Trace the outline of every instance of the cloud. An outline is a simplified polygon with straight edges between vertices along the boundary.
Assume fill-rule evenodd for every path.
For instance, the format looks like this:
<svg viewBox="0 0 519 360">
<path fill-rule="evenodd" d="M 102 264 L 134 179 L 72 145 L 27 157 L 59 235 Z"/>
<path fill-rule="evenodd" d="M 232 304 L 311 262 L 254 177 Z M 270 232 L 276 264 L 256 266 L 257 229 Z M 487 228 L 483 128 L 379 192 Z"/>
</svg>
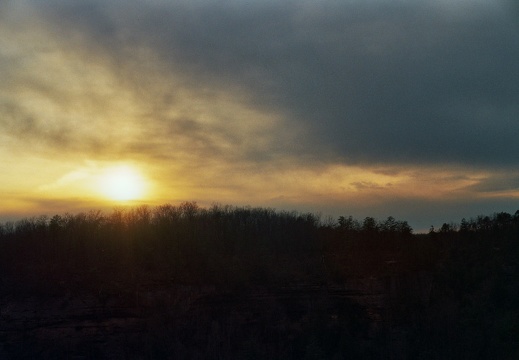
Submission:
<svg viewBox="0 0 519 360">
<path fill-rule="evenodd" d="M 154 176 L 182 196 L 205 199 L 217 193 L 221 201 L 244 199 L 257 203 L 273 198 L 279 204 L 329 204 L 339 209 L 342 201 L 387 209 L 405 199 L 410 204 L 466 200 L 471 197 L 499 196 L 516 191 L 513 169 L 519 162 L 519 70 L 519 30 L 517 14 L 509 10 L 511 2 L 459 1 L 252 1 L 144 1 L 131 3 L 119 0 L 47 1 L 24 0 L 0 3 L 0 87 L 1 160 L 13 152 L 72 162 L 88 159 L 102 161 L 132 160 L 148 165 Z"/>
<path fill-rule="evenodd" d="M 308 146 L 302 151 L 332 152 L 346 162 L 407 163 L 517 164 L 519 145 L 514 140 L 518 130 L 515 120 L 519 111 L 519 75 L 515 65 L 519 52 L 519 34 L 505 14 L 491 7 L 461 4 L 452 10 L 459 14 L 445 13 L 444 8 L 430 8 L 421 3 L 416 5 L 400 2 L 375 6 L 346 3 L 327 2 L 323 5 L 298 5 L 291 3 L 280 5 L 256 5 L 255 11 L 247 11 L 241 7 L 209 6 L 197 10 L 195 18 L 192 13 L 174 12 L 162 19 L 177 25 L 152 30 L 163 35 L 149 40 L 153 48 L 164 58 L 174 58 L 172 66 L 184 68 L 207 81 L 217 82 L 221 86 L 239 84 L 252 93 L 252 103 L 257 102 L 258 106 L 282 112 L 291 126 L 304 129 L 301 140 Z M 473 15 L 463 15 L 468 8 Z M 150 17 L 161 23 L 156 14 Z M 138 33 L 146 35 L 146 27 Z"/>
<path fill-rule="evenodd" d="M 97 156 L 148 157 L 155 159 L 174 157 L 178 160 L 203 162 L 207 159 L 262 162 L 302 147 L 294 140 L 299 130 L 282 128 L 283 119 L 271 109 L 258 107 L 250 103 L 253 93 L 244 89 L 233 89 L 207 80 L 201 81 L 187 64 L 178 63 L 163 56 L 160 46 L 167 46 L 169 40 L 166 36 L 159 45 L 147 40 L 159 29 L 151 15 L 162 12 L 160 8 L 139 7 L 117 8 L 114 2 L 85 2 L 81 4 L 56 1 L 51 5 L 33 4 L 32 8 L 38 20 L 25 19 L 26 31 L 48 39 L 43 49 L 23 42 L 13 30 L 13 39 L 4 41 L 21 57 L 26 56 L 27 68 L 13 62 L 8 68 L 11 81 L 9 88 L 0 86 L 1 99 L 0 108 L 6 116 L 0 121 L 8 130 L 9 135 L 25 143 L 29 151 L 43 150 L 77 154 L 92 153 Z M 0 60 L 8 57 L 0 53 Z M 142 25 L 140 17 L 146 20 Z"/>
<path fill-rule="evenodd" d="M 239 147 L 244 160 L 255 161 L 267 156 L 267 149 L 249 151 L 238 146 L 245 142 L 254 147 L 255 132 L 239 133 L 232 127 L 241 121 L 254 128 L 258 122 L 243 118 L 242 113 L 227 114 L 227 119 L 208 113 L 216 108 L 206 105 L 215 99 L 203 98 L 225 94 L 229 100 L 219 103 L 253 110 L 262 115 L 277 114 L 278 123 L 270 128 L 270 139 L 263 141 L 280 155 L 310 158 L 351 163 L 428 164 L 451 163 L 478 166 L 506 166 L 518 163 L 519 146 L 515 139 L 519 129 L 516 119 L 519 112 L 519 73 L 515 69 L 519 53 L 519 31 L 499 4 L 489 5 L 482 2 L 382 2 L 256 2 L 246 6 L 240 2 L 219 3 L 186 1 L 134 3 L 91 1 L 77 3 L 53 1 L 43 4 L 31 3 L 43 20 L 43 25 L 65 56 L 67 51 L 106 70 L 118 92 L 124 90 L 136 114 L 127 120 L 132 127 L 142 112 L 149 111 L 147 119 L 163 133 L 184 134 L 184 143 L 199 144 L 209 154 L 222 153 L 224 141 Z M 95 87 L 77 94 L 104 103 Z M 214 117 L 218 125 L 203 122 L 200 116 Z M 173 107 L 185 107 L 183 114 L 170 114 Z M 128 145 L 143 149 L 147 143 Z M 98 143 L 114 141 L 107 137 Z M 277 136 L 291 132 L 296 136 Z M 198 93 L 205 102 L 196 100 Z"/>
<path fill-rule="evenodd" d="M 494 194 L 496 195 L 503 194 L 512 198 L 519 198 L 519 174 L 515 171 L 511 171 L 507 173 L 502 173 L 492 174 L 488 176 L 483 178 L 476 183 L 468 187 L 468 190 L 482 194 Z"/>
<path fill-rule="evenodd" d="M 386 185 L 381 185 L 377 183 L 369 181 L 358 181 L 356 182 L 352 182 L 350 185 L 357 190 L 364 190 L 368 189 L 373 190 L 383 190 L 387 187 L 391 187 L 391 183 L 385 184 Z"/>
<path fill-rule="evenodd" d="M 80 168 L 82 169 L 75 170 L 64 175 L 52 183 L 43 185 L 39 187 L 39 190 L 43 191 L 61 190 L 62 188 L 79 181 L 81 181 L 93 176 L 92 169 Z"/>
</svg>

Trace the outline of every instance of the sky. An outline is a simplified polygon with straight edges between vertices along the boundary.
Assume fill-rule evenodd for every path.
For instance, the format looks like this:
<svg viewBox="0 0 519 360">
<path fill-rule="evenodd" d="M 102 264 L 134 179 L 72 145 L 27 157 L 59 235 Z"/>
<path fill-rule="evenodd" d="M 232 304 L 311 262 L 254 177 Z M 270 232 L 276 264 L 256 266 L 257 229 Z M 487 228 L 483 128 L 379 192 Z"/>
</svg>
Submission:
<svg viewBox="0 0 519 360">
<path fill-rule="evenodd" d="M 504 211 L 512 213 L 519 209 L 519 6 L 513 0 L 328 0 L 272 1 L 146 0 L 136 1 L 108 0 L 1 0 L 0 5 L 0 196 L 0 222 L 27 216 L 99 209 L 108 210 L 123 203 L 154 205 L 195 201 L 204 207 L 215 203 L 320 213 L 325 217 L 347 216 L 385 218 L 390 216 L 407 221 L 417 231 L 478 215 Z M 117 197 L 109 187 L 135 187 L 132 201 Z M 135 184 L 122 184 L 120 177 L 135 178 Z"/>
</svg>

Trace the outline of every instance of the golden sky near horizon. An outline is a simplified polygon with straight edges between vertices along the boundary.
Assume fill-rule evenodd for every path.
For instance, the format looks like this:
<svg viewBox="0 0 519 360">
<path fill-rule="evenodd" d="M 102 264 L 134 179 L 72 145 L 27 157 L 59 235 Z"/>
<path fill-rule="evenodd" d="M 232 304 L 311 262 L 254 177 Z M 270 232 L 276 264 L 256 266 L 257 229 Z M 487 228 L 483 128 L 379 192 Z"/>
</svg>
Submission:
<svg viewBox="0 0 519 360">
<path fill-rule="evenodd" d="M 26 0 L 0 4 L 0 161 L 2 165 L 0 219 L 27 215 L 60 213 L 94 208 L 109 209 L 120 204 L 157 204 L 196 201 L 203 206 L 218 203 L 316 211 L 331 215 L 394 216 L 408 220 L 416 228 L 424 228 L 436 221 L 454 221 L 483 212 L 514 211 L 519 197 L 519 170 L 515 170 L 519 153 L 515 135 L 519 135 L 517 72 L 511 74 L 509 66 L 519 54 L 508 46 L 519 42 L 517 28 L 503 40 L 505 11 L 473 2 L 469 17 L 461 1 L 461 9 L 438 1 L 435 15 L 428 16 L 423 8 L 399 2 L 393 10 L 407 9 L 413 16 L 379 10 L 377 6 L 329 2 L 274 5 L 265 1 L 254 2 L 253 10 L 238 2 L 218 6 L 203 2 L 138 2 L 133 5 L 112 1 L 85 1 L 82 5 L 59 1 L 39 2 Z M 480 19 L 488 20 L 486 34 L 469 33 Z M 500 37 L 502 44 L 478 45 L 483 37 Z M 454 28 L 440 31 L 430 38 L 430 29 L 447 23 Z M 453 58 L 447 61 L 429 54 L 443 51 Z M 470 57 L 482 60 L 464 67 L 460 65 Z M 495 87 L 505 95 L 494 100 Z M 466 47 L 459 53 L 453 50 L 461 44 Z M 461 80 L 450 81 L 458 73 Z"/>
</svg>

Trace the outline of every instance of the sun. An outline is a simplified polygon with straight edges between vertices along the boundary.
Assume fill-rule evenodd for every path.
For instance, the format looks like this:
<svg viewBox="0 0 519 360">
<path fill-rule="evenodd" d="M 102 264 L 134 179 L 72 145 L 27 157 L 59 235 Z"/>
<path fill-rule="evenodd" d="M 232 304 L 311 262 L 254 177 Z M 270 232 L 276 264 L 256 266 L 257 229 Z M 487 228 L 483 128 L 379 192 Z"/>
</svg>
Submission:
<svg viewBox="0 0 519 360">
<path fill-rule="evenodd" d="M 106 198 L 117 201 L 129 201 L 142 199 L 145 193 L 146 183 L 139 171 L 132 167 L 127 165 L 121 165 L 108 168 L 100 175 L 99 182 L 100 191 Z"/>
</svg>

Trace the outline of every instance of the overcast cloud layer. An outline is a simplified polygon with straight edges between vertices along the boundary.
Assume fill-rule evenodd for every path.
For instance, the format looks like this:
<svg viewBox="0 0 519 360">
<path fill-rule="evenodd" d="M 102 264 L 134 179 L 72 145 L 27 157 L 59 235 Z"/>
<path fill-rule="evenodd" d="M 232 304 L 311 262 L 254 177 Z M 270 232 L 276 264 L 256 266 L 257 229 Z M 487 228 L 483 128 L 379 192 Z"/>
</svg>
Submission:
<svg viewBox="0 0 519 360">
<path fill-rule="evenodd" d="M 203 175 L 218 183 L 222 169 L 254 177 L 281 168 L 312 169 L 329 166 L 377 167 L 403 174 L 408 167 L 453 168 L 457 177 L 467 171 L 467 182 L 460 185 L 467 198 L 470 191 L 479 194 L 500 193 L 488 203 L 511 202 L 519 191 L 519 89 L 519 16 L 512 2 L 467 0 L 403 1 L 166 1 L 47 1 L 5 1 L 0 4 L 0 125 L 4 130 L 4 152 L 14 149 L 43 152 L 89 153 L 162 159 L 195 171 L 203 166 L 208 172 Z M 353 179 L 349 185 L 359 191 L 381 185 Z M 410 199 L 389 199 L 388 204 Z"/>
</svg>

